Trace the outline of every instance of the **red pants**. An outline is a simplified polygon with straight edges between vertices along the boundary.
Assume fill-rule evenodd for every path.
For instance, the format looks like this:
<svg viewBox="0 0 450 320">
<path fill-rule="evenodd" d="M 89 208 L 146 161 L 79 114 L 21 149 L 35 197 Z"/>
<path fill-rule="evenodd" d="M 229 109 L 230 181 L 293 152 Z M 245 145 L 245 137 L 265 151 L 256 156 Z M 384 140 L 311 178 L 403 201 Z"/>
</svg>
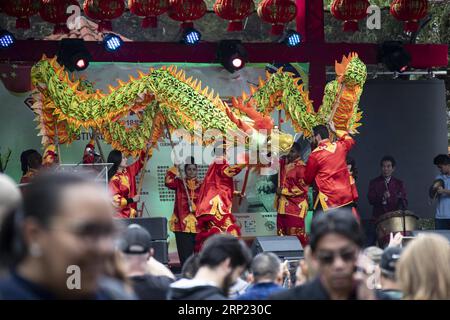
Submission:
<svg viewBox="0 0 450 320">
<path fill-rule="evenodd" d="M 277 214 L 277 232 L 279 236 L 297 236 L 303 247 L 307 245 L 309 241 L 306 233 L 304 219 L 297 216 L 290 215 L 286 214 Z"/>
</svg>

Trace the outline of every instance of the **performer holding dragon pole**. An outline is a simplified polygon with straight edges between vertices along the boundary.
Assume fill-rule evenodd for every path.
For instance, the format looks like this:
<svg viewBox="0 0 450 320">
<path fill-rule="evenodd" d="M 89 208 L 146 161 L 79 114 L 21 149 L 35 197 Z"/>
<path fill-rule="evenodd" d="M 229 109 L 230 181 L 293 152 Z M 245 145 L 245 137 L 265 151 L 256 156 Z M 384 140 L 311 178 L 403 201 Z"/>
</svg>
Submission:
<svg viewBox="0 0 450 320">
<path fill-rule="evenodd" d="M 201 181 L 197 177 L 198 169 L 192 158 L 184 166 L 184 175 L 180 172 L 180 168 L 174 166 L 167 171 L 165 178 L 165 183 L 166 187 L 175 191 L 175 200 L 173 214 L 169 222 L 170 231 L 174 232 L 176 241 L 178 254 L 180 259 L 181 267 L 184 263 L 194 251 L 196 233 L 198 233 L 197 220 L 195 216 L 195 211 L 201 185 Z"/>
<path fill-rule="evenodd" d="M 308 185 L 304 182 L 305 172 L 305 164 L 301 159 L 301 152 L 300 143 L 295 142 L 288 155 L 280 160 L 280 184 L 277 190 L 277 195 L 275 199 L 275 204 L 277 211 L 277 231 L 278 235 L 288 235 L 297 236 L 303 246 L 308 245 L 308 240 L 305 229 L 305 219 L 308 209 Z"/>
<path fill-rule="evenodd" d="M 205 240 L 216 233 L 228 233 L 237 236 L 241 235 L 240 229 L 232 212 L 231 214 L 234 189 L 233 177 L 240 173 L 247 164 L 245 162 L 232 165 L 228 161 L 225 156 L 225 147 L 222 145 L 214 149 L 216 156 L 209 168 L 205 176 L 203 184 L 200 190 L 196 213 L 199 231 L 196 238 L 195 249 L 196 253 L 200 250 Z"/>
</svg>

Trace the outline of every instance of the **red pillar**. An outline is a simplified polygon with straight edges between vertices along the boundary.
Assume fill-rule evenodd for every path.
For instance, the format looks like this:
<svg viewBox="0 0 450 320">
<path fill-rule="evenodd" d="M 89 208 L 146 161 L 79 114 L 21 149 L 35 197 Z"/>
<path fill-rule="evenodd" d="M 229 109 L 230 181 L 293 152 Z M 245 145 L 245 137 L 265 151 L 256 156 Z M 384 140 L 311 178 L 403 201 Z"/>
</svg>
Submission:
<svg viewBox="0 0 450 320">
<path fill-rule="evenodd" d="M 302 35 L 304 40 L 303 43 L 310 43 L 321 44 L 325 43 L 324 28 L 324 19 L 323 0 L 296 0 L 297 7 L 298 11 L 296 19 L 297 27 L 297 31 Z M 323 95 L 323 91 L 326 83 L 326 65 L 318 62 L 311 62 L 311 58 L 310 56 L 309 85 L 309 96 L 313 103 L 316 110 L 320 107 Z M 319 55 L 322 53 L 310 53 Z"/>
</svg>

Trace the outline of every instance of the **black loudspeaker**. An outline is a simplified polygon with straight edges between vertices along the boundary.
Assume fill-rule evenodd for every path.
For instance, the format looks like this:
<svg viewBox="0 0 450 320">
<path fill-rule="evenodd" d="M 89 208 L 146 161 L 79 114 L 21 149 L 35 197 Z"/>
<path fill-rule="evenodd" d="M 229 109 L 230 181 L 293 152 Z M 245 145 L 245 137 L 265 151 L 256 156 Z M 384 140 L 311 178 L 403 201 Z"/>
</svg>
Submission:
<svg viewBox="0 0 450 320">
<path fill-rule="evenodd" d="M 155 240 L 157 241 L 152 241 L 152 248 L 154 249 L 154 253 L 153 257 L 157 260 L 163 264 L 167 265 L 169 261 L 169 255 L 168 251 L 169 243 L 165 240 Z"/>
<path fill-rule="evenodd" d="M 120 221 L 124 223 L 126 227 L 131 224 L 137 224 L 147 230 L 151 234 L 152 240 L 167 240 L 168 236 L 167 222 L 167 218 L 161 217 L 150 218 L 144 217 L 146 218 L 140 218 L 120 219 Z"/>
<path fill-rule="evenodd" d="M 412 236 L 415 237 L 416 237 L 421 234 L 437 234 L 442 236 L 446 238 L 450 245 L 450 230 L 414 230 L 416 231 L 412 231 Z"/>
<path fill-rule="evenodd" d="M 303 257 L 303 248 L 299 240 L 296 236 L 263 236 L 259 237 L 256 237 L 251 247 L 253 255 L 263 252 L 272 252 L 274 253 L 283 260 L 294 260 L 299 259 Z"/>
</svg>

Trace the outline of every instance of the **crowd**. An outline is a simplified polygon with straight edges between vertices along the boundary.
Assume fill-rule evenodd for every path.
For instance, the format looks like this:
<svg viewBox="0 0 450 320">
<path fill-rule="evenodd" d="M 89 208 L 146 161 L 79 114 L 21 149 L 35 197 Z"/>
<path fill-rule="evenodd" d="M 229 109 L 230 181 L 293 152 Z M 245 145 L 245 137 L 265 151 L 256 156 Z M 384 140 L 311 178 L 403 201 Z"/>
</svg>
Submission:
<svg viewBox="0 0 450 320">
<path fill-rule="evenodd" d="M 107 192 L 87 177 L 65 173 L 45 173 L 35 178 L 22 195 L 12 181 L 5 176 L 0 176 L 1 203 L 0 208 L 0 270 L 0 299 L 138 299 L 209 300 L 234 299 L 243 300 L 342 299 L 450 299 L 450 248 L 446 239 L 436 234 L 420 235 L 402 248 L 401 235 L 394 235 L 386 249 L 363 247 L 363 234 L 357 218 L 347 210 L 336 210 L 315 215 L 312 222 L 308 245 L 304 249 L 304 255 L 294 273 L 274 253 L 264 252 L 253 257 L 247 245 L 237 237 L 225 233 L 209 237 L 199 252 L 186 259 L 181 275 L 175 275 L 166 267 L 153 258 L 151 235 L 139 225 L 133 224 L 125 228 L 113 216 L 114 209 Z"/>
</svg>

